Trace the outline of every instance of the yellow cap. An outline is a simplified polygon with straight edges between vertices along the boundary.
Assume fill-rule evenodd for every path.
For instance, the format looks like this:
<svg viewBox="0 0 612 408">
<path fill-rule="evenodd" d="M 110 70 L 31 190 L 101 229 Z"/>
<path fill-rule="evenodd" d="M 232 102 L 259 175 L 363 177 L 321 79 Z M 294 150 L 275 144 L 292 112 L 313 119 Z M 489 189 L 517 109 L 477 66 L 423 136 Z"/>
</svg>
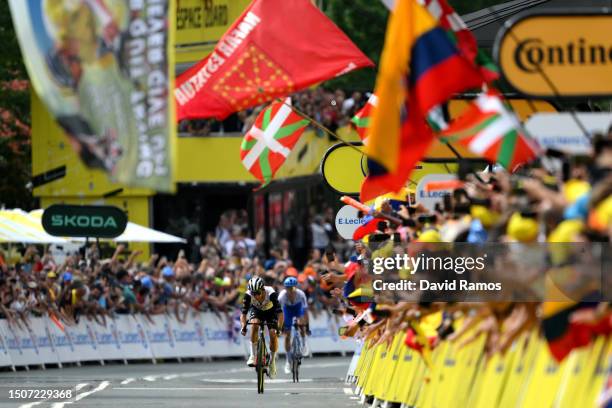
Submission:
<svg viewBox="0 0 612 408">
<path fill-rule="evenodd" d="M 591 185 L 586 181 L 579 180 L 575 179 L 572 179 L 567 181 L 564 185 L 564 189 L 563 193 L 564 197 L 569 204 L 573 203 L 579 198 L 583 195 L 587 193 L 591 190 Z"/>
<path fill-rule="evenodd" d="M 507 228 L 507 234 L 512 238 L 520 242 L 529 242 L 533 241 L 537 238 L 538 230 L 538 224 L 535 219 L 526 217 L 522 217 L 520 213 L 515 212 L 511 217 L 508 223 Z"/>
<path fill-rule="evenodd" d="M 418 237 L 417 241 L 420 242 L 429 242 L 431 243 L 442 242 L 442 240 L 439 232 L 435 229 L 430 229 L 421 233 Z"/>
<path fill-rule="evenodd" d="M 472 217 L 479 220 L 485 228 L 487 228 L 495 224 L 499 218 L 499 214 L 496 212 L 490 210 L 486 207 L 481 205 L 472 205 L 470 208 L 470 213 Z"/>
</svg>

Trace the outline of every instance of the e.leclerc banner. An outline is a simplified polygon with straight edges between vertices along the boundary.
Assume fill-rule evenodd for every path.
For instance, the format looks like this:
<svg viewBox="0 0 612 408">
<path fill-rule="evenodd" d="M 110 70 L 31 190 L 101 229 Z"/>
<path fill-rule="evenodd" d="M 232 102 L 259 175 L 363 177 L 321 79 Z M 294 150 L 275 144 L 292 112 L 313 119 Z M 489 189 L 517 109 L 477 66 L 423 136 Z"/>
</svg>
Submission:
<svg viewBox="0 0 612 408">
<path fill-rule="evenodd" d="M 174 105 L 170 98 L 173 85 L 173 50 L 174 0 L 83 0 L 79 1 L 57 0 L 10 0 L 11 12 L 24 59 L 33 87 L 57 122 L 68 135 L 84 163 L 89 167 L 103 169 L 113 180 L 130 185 L 165 191 L 172 190 L 173 139 L 175 130 Z"/>
<path fill-rule="evenodd" d="M 222 119 L 235 112 L 259 105 L 277 97 L 282 97 L 312 85 L 373 64 L 351 41 L 346 35 L 309 0 L 255 0 L 232 25 L 220 40 L 211 54 L 176 79 L 175 97 L 177 104 L 177 116 L 178 120 L 208 117 Z"/>
</svg>

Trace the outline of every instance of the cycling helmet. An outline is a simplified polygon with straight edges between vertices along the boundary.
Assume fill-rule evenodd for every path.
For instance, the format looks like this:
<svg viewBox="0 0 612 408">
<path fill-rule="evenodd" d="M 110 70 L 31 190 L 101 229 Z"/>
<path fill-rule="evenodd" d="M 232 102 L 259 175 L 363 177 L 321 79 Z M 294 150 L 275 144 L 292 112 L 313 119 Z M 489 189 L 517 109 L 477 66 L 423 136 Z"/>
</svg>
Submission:
<svg viewBox="0 0 612 408">
<path fill-rule="evenodd" d="M 252 293 L 259 292 L 264 287 L 264 283 L 263 279 L 257 276 L 255 276 L 249 280 L 247 288 Z"/>
<path fill-rule="evenodd" d="M 292 276 L 288 277 L 284 280 L 284 286 L 287 287 L 296 287 L 298 283 L 297 279 L 294 277 L 290 277 Z"/>
</svg>

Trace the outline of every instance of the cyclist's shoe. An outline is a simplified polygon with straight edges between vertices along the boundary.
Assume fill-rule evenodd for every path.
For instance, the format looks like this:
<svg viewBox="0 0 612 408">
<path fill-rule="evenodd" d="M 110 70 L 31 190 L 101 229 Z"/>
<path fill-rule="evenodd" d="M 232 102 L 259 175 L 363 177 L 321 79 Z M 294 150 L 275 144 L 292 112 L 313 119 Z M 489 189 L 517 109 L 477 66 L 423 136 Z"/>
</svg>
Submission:
<svg viewBox="0 0 612 408">
<path fill-rule="evenodd" d="M 289 361 L 287 360 L 284 367 L 285 374 L 290 374 L 291 372 L 291 367 Z"/>
<path fill-rule="evenodd" d="M 247 364 L 250 367 L 254 367 L 256 364 L 256 359 L 254 355 L 252 354 L 251 354 L 248 359 Z"/>
<path fill-rule="evenodd" d="M 270 362 L 269 369 L 269 377 L 273 379 L 274 378 L 276 377 L 276 372 L 277 374 L 276 367 L 276 358 L 272 358 Z"/>
</svg>

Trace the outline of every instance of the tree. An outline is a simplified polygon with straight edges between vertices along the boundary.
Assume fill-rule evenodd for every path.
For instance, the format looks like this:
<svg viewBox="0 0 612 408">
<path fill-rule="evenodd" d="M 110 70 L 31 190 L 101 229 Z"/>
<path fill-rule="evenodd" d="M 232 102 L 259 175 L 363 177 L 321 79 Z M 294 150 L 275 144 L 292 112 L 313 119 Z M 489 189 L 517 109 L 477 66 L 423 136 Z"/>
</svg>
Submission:
<svg viewBox="0 0 612 408">
<path fill-rule="evenodd" d="M 323 10 L 356 45 L 377 65 L 383 46 L 387 20 L 389 12 L 380 0 L 328 0 L 323 2 Z M 348 89 L 352 89 L 364 91 L 373 89 L 376 77 L 376 68 L 367 68 L 358 70 L 328 82 L 326 86 Z"/>
<path fill-rule="evenodd" d="M 320 3 L 323 10 L 375 64 L 378 64 L 383 47 L 387 21 L 389 12 L 380 0 L 325 0 Z M 373 90 L 375 83 L 376 69 L 361 69 L 327 82 L 326 86 L 346 89 L 365 90 Z M 459 14 L 469 13 L 496 4 L 505 2 L 498 0 L 448 0 Z"/>
<path fill-rule="evenodd" d="M 0 59 L 0 175 L 0 204 L 9 208 L 16 207 L 31 209 L 35 202 L 29 187 L 31 179 L 31 133 L 29 81 L 13 26 L 8 0 L 0 0 L 0 43 L 3 49 Z"/>
</svg>

